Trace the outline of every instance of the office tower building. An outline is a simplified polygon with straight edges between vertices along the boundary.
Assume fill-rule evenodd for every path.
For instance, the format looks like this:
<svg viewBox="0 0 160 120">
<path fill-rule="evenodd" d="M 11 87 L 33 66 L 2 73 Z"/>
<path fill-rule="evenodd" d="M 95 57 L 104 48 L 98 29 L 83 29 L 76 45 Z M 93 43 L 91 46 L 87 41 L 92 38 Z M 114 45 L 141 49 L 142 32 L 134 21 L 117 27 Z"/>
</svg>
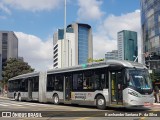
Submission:
<svg viewBox="0 0 160 120">
<path fill-rule="evenodd" d="M 54 45 L 53 52 L 53 67 L 55 68 L 59 68 L 73 66 L 87 63 L 88 58 L 93 58 L 93 51 L 92 34 L 92 30 L 90 25 L 78 23 L 74 23 L 69 25 L 68 25 L 66 29 L 66 38 L 64 41 L 64 30 L 62 29 L 58 29 L 58 31 L 54 33 L 54 37 L 53 47 Z"/>
<path fill-rule="evenodd" d="M 143 53 L 147 53 L 148 52 L 150 54 L 154 53 L 155 54 L 159 56 L 160 56 L 160 0 L 141 0 L 141 20 L 142 36 L 142 41 L 143 41 L 142 43 Z M 158 57 L 157 58 L 158 60 Z"/>
<path fill-rule="evenodd" d="M 6 60 L 8 60 L 10 58 L 16 58 L 17 60 L 18 56 L 18 39 L 16 35 L 15 36 L 14 32 L 10 31 L 0 31 L 0 81 L 2 78 L 2 69 L 5 64 Z"/>
<path fill-rule="evenodd" d="M 118 33 L 118 37 L 117 35 L 118 41 L 118 45 L 117 43 L 118 47 L 118 59 L 121 60 L 125 60 L 134 61 L 138 54 L 137 41 L 137 33 L 133 31 L 123 30 L 119 32 Z"/>
</svg>

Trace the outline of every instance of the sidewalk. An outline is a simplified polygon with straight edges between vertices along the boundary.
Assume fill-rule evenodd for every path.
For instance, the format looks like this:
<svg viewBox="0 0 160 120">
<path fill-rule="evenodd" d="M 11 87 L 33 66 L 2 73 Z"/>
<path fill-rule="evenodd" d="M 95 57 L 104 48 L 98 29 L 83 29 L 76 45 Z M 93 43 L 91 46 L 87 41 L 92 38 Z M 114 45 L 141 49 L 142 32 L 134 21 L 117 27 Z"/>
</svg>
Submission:
<svg viewBox="0 0 160 120">
<path fill-rule="evenodd" d="M 0 95 L 0 99 L 9 99 L 7 96 L 7 94 L 3 95 Z"/>
</svg>

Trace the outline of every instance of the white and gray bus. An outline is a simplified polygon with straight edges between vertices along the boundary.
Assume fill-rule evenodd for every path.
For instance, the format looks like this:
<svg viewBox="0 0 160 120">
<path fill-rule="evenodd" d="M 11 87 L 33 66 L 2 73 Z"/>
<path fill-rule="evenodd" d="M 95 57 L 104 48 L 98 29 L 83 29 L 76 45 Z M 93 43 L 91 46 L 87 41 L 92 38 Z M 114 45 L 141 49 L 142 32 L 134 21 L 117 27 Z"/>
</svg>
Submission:
<svg viewBox="0 0 160 120">
<path fill-rule="evenodd" d="M 31 73 L 15 77 L 9 80 L 8 91 L 8 97 L 13 98 L 17 100 L 36 100 L 40 102 L 52 102 L 55 104 L 63 103 L 68 104 L 92 105 L 96 105 L 100 109 L 104 109 L 108 106 L 113 107 L 117 106 L 120 107 L 129 107 L 142 106 L 147 103 L 151 104 L 154 102 L 154 98 L 152 84 L 147 68 L 143 65 L 135 62 L 124 61 L 114 60 L 108 60 L 104 62 L 85 64 L 81 65 L 67 68 L 57 69 L 50 70 L 44 73 L 39 72 L 35 73 Z"/>
</svg>

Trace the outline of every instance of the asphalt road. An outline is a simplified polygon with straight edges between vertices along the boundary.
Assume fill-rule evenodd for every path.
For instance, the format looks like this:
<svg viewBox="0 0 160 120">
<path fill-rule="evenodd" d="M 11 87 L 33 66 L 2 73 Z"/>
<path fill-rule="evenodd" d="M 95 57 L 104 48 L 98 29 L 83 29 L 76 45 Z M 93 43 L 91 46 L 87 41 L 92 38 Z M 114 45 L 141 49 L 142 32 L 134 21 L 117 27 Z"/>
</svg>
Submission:
<svg viewBox="0 0 160 120">
<path fill-rule="evenodd" d="M 32 102 L 21 102 L 4 99 L 0 98 L 0 120 L 33 120 L 31 119 L 40 120 L 72 120 L 98 120 L 117 120 L 115 119 L 122 120 L 159 120 L 160 118 L 160 106 L 148 106 L 144 108 L 129 109 L 119 108 L 108 108 L 105 110 L 99 110 L 95 107 L 87 106 L 69 105 L 65 105 L 61 104 L 62 105 L 47 104 Z"/>
</svg>

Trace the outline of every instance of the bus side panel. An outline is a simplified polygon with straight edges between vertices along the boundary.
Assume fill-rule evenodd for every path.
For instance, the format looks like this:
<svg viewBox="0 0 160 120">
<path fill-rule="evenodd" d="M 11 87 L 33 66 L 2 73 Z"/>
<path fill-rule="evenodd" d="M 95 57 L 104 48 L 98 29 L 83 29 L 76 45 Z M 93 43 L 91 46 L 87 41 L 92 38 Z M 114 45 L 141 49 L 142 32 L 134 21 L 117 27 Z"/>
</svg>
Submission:
<svg viewBox="0 0 160 120">
<path fill-rule="evenodd" d="M 42 73 L 44 72 L 40 72 L 39 77 L 39 102 L 47 102 L 46 95 L 46 86 L 47 80 L 47 76 L 46 72 Z"/>
<path fill-rule="evenodd" d="M 93 92 L 71 92 L 71 99 L 72 103 L 76 104 L 85 105 L 93 105 L 94 103 L 94 99 L 95 93 Z"/>
<path fill-rule="evenodd" d="M 46 91 L 46 96 L 47 102 L 53 102 L 53 97 L 52 99 L 53 95 L 53 92 L 49 92 L 51 91 L 47 92 Z"/>
<path fill-rule="evenodd" d="M 34 100 L 38 100 L 39 96 L 39 93 L 37 92 L 32 92 L 32 99 Z"/>
<path fill-rule="evenodd" d="M 20 92 L 20 93 L 22 100 L 28 100 L 28 92 Z"/>
<path fill-rule="evenodd" d="M 96 105 L 96 96 L 101 95 L 105 98 L 106 102 L 106 106 L 109 106 L 109 100 L 108 89 L 104 89 L 106 90 L 101 91 L 103 90 L 97 90 L 93 92 L 71 92 L 71 97 L 72 103 L 84 105 Z"/>
<path fill-rule="evenodd" d="M 126 87 L 123 91 L 123 104 L 124 106 L 128 106 L 128 100 L 129 102 L 128 93 L 128 89 Z"/>
<path fill-rule="evenodd" d="M 7 95 L 7 97 L 13 99 L 14 97 L 15 92 L 8 92 Z"/>
</svg>

